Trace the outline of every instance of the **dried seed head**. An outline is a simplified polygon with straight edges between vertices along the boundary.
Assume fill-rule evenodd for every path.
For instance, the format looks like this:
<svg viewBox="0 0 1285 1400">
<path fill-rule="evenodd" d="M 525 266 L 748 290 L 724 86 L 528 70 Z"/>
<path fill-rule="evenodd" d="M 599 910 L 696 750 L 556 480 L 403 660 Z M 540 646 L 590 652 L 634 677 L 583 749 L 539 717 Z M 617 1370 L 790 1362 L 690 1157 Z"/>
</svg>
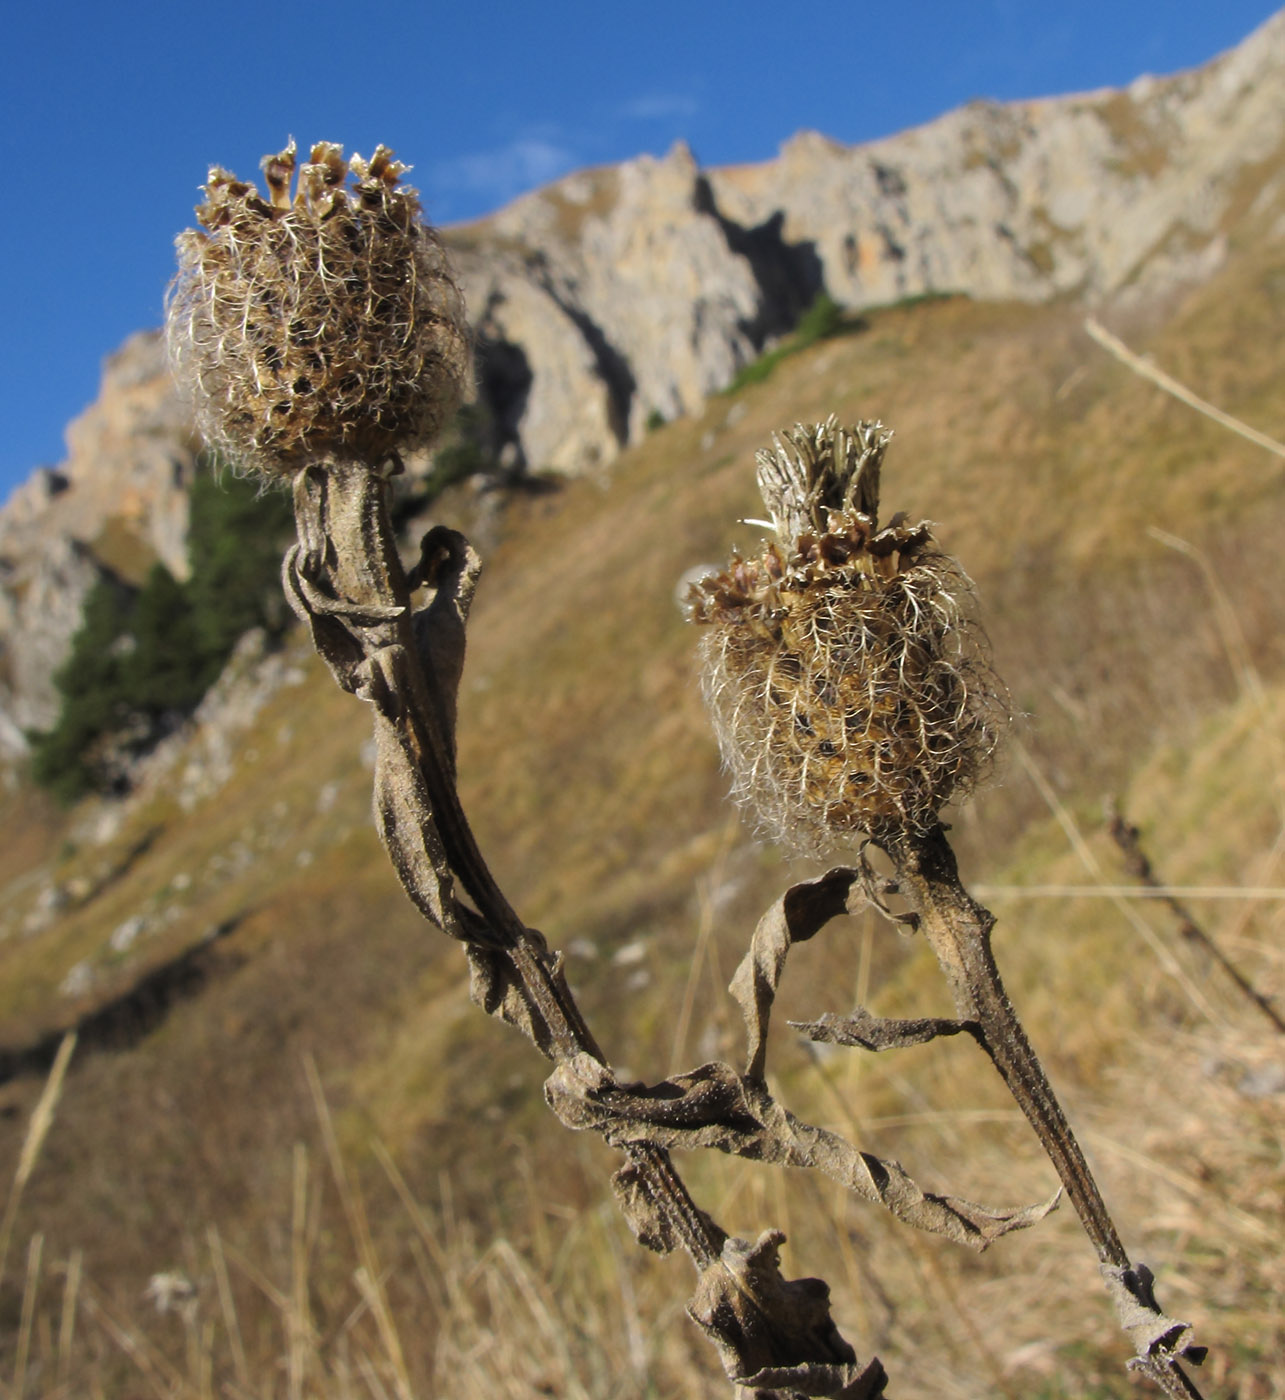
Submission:
<svg viewBox="0 0 1285 1400">
<path fill-rule="evenodd" d="M 972 587 L 957 563 L 938 549 L 926 522 L 910 527 L 899 514 L 882 530 L 877 522 L 879 473 L 890 433 L 874 422 L 843 429 L 832 416 L 826 423 L 789 429 L 758 455 L 758 480 L 775 534 L 753 558 L 734 555 L 725 570 L 705 576 L 690 592 L 691 617 L 706 628 L 702 643 L 703 686 L 735 797 L 754 813 L 763 834 L 803 852 L 820 853 L 857 833 L 877 836 L 901 829 L 926 831 L 948 799 L 966 794 L 983 777 L 1008 717 L 1005 693 L 988 662 L 984 637 L 971 616 Z"/>
<path fill-rule="evenodd" d="M 422 223 L 416 191 L 398 187 L 405 168 L 381 145 L 369 163 L 331 143 L 317 143 L 299 172 L 297 193 L 290 199 L 297 154 L 293 141 L 284 151 L 263 160 L 269 199 L 217 166 L 211 169 L 197 217 L 203 228 L 185 231 L 177 240 L 179 268 L 167 298 L 167 337 L 176 380 L 192 397 L 198 427 L 208 442 L 240 469 L 288 474 L 323 458 L 380 463 L 391 453 L 429 444 L 457 408 L 469 378 L 470 356 L 463 301 L 437 234 Z"/>
</svg>

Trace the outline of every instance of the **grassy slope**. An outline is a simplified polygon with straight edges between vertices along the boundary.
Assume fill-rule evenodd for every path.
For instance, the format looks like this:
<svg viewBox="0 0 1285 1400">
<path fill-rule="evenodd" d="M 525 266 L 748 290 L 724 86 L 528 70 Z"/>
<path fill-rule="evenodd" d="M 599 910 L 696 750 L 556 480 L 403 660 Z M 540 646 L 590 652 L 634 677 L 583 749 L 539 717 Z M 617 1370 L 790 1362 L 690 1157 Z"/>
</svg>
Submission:
<svg viewBox="0 0 1285 1400">
<path fill-rule="evenodd" d="M 729 817 L 673 594 L 682 570 L 754 540 L 752 452 L 782 422 L 875 414 L 898 430 L 885 473 L 885 508 L 930 516 L 979 582 L 1001 669 L 1026 715 L 1019 739 L 1073 821 L 1096 832 L 1103 794 L 1121 791 L 1170 880 L 1279 882 L 1270 853 L 1280 825 L 1282 467 L 1126 374 L 1083 336 L 1075 309 L 985 306 L 954 300 L 876 312 L 865 327 L 782 362 L 769 380 L 655 433 L 621 461 L 608 491 L 586 482 L 517 502 L 504 518 L 474 615 L 462 704 L 460 770 L 480 839 L 520 911 L 565 948 L 592 1023 L 617 1061 L 644 1076 L 738 1049 L 724 984 L 750 926 L 788 874 Z M 454 1355 L 452 1385 L 491 1387 L 603 1390 L 648 1367 L 660 1394 L 691 1393 L 683 1367 L 711 1368 L 673 1313 L 688 1281 L 681 1264 L 639 1258 L 600 1202 L 608 1154 L 564 1135 L 540 1103 L 541 1068 L 522 1043 L 469 1008 L 459 952 L 418 921 L 395 888 L 368 827 L 363 715 L 309 663 L 306 681 L 278 692 L 254 723 L 228 786 L 185 816 L 163 786 L 132 809 L 110 842 L 74 839 L 24 792 L 0 815 L 5 939 L 0 945 L 0 1039 L 12 1046 L 64 1021 L 72 1009 L 56 989 L 77 961 L 96 969 L 91 1005 L 230 919 L 237 927 L 208 951 L 201 987 L 148 1033 L 79 1059 L 17 1227 L 20 1242 L 43 1230 L 47 1261 L 84 1249 L 87 1276 L 121 1314 L 134 1313 L 151 1272 L 186 1267 L 215 1319 L 207 1223 L 282 1284 L 291 1272 L 292 1143 L 311 1142 L 313 1314 L 322 1337 L 354 1304 L 345 1233 L 324 1183 L 302 1057 L 315 1056 L 352 1163 L 371 1167 L 371 1141 L 387 1143 L 461 1268 L 494 1231 L 506 1231 L 557 1284 L 556 1313 L 580 1300 L 579 1344 L 553 1358 L 512 1338 L 545 1336 L 531 1297 L 487 1330 L 499 1273 L 477 1265 L 491 1304 L 420 1303 L 409 1369 L 430 1375 L 437 1320 L 479 1340 L 470 1361 Z M 1269 1221 L 1280 1102 L 1237 1093 L 1238 1072 L 1271 1056 L 1273 1043 L 1152 909 L 1143 912 L 1183 971 L 1178 980 L 1109 904 L 1002 901 L 999 949 L 1016 997 L 1086 1133 L 1129 1236 L 1174 1270 L 1166 1297 L 1240 1364 L 1245 1396 L 1283 1393 Z M 690 1173 L 734 1229 L 788 1228 L 787 1270 L 825 1273 L 848 1332 L 885 1356 L 903 1394 L 1125 1394 L 1120 1356 L 1069 1213 L 977 1260 L 894 1228 L 818 1185 L 703 1160 Z M 791 1105 L 902 1161 L 927 1184 L 1002 1203 L 1047 1194 L 1050 1175 L 977 1061 L 951 1046 L 814 1063 L 778 1031 L 775 1062 Z M 1285 437 L 1276 332 L 1285 311 L 1285 252 L 1247 234 L 1221 274 L 1170 314 L 1148 346 L 1164 366 L 1263 430 Z M 879 1011 L 943 1007 L 944 993 L 916 946 L 863 922 L 795 955 L 785 1013 L 808 1016 L 867 995 Z M 997 884 L 1086 879 L 1026 767 L 1010 759 L 1003 782 L 958 822 L 968 875 Z M 1200 571 L 1146 534 L 1151 523 L 1200 545 L 1216 568 L 1269 690 L 1266 714 L 1239 691 Z M 1269 911 L 1209 906 L 1245 967 L 1279 990 Z M 414 1277 L 412 1231 L 376 1172 L 370 1211 L 397 1280 Z M 233 1278 L 252 1356 L 280 1350 L 272 1311 L 244 1271 Z M 25 1077 L 0 1088 L 0 1160 L 13 1161 L 39 1082 Z M 23 934 L 44 880 L 82 891 L 52 925 Z M 105 945 L 131 914 L 172 910 L 122 955 Z M 626 1347 L 614 1319 L 634 1308 L 647 1342 Z M 159 1318 L 156 1344 L 182 1358 L 182 1329 Z M 12 1325 L 21 1303 L 10 1271 L 0 1310 Z M 1100 835 L 1091 839 L 1109 880 L 1118 868 Z M 57 1284 L 45 1295 L 56 1337 Z"/>
</svg>

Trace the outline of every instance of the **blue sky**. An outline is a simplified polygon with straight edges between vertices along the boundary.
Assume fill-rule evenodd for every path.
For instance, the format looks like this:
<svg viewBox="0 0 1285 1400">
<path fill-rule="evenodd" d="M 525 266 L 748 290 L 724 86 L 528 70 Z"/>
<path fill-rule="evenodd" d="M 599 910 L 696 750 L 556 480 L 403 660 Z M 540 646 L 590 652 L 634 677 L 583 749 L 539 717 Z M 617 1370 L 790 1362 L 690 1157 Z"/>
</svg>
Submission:
<svg viewBox="0 0 1285 1400">
<path fill-rule="evenodd" d="M 302 143 L 334 139 L 366 154 L 381 140 L 409 162 L 434 222 L 467 220 L 571 169 L 663 151 L 682 136 L 706 166 L 767 159 L 798 129 L 813 128 L 846 142 L 869 140 L 920 123 L 971 99 L 1044 96 L 1126 83 L 1143 72 L 1166 73 L 1196 65 L 1236 43 L 1276 9 L 1264 0 L 1183 5 L 1155 0 L 903 0 L 896 4 L 650 0 L 645 4 L 551 0 L 338 4 L 328 0 L 220 0 L 215 5 L 145 0 L 13 0 L 0 27 L 0 113 L 10 155 L 8 213 L 0 222 L 0 423 L 0 498 L 37 466 L 63 458 L 63 427 L 96 395 L 101 360 L 134 330 L 158 324 L 175 233 L 186 226 L 209 163 L 257 178 L 259 157 L 293 134 Z"/>
</svg>

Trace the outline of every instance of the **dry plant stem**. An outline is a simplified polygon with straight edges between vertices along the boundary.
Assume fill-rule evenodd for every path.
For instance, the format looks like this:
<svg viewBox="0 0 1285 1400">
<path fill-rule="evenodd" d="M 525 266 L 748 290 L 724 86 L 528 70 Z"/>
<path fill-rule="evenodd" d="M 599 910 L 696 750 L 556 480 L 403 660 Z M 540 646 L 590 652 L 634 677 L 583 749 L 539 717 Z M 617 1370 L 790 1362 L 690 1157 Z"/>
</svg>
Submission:
<svg viewBox="0 0 1285 1400">
<path fill-rule="evenodd" d="M 1161 894 L 1161 898 L 1178 922 L 1179 932 L 1183 938 L 1202 947 L 1210 958 L 1220 966 L 1244 997 L 1264 1015 L 1278 1032 L 1285 1034 L 1285 1021 L 1267 996 L 1258 991 L 1196 920 L 1186 906 L 1172 894 Z M 1165 887 L 1156 877 L 1151 861 L 1141 847 L 1139 828 L 1128 822 L 1121 812 L 1113 807 L 1108 813 L 1108 831 L 1124 856 L 1127 871 L 1151 890 L 1162 891 Z"/>
<path fill-rule="evenodd" d="M 63 1036 L 44 1087 L 30 1121 L 0 1225 L 0 1282 L 4 1277 L 17 1213 L 27 1184 L 33 1172 L 52 1124 L 77 1040 L 77 1032 L 71 1031 Z"/>
<path fill-rule="evenodd" d="M 819 1279 L 784 1280 L 776 1269 L 780 1232 L 765 1231 L 754 1244 L 731 1238 L 695 1205 L 670 1158 L 663 1133 L 708 1130 L 719 1140 L 694 1143 L 761 1155 L 766 1130 L 738 1138 L 713 1117 L 722 1100 L 682 1089 L 690 1112 L 665 1123 L 676 1095 L 618 1082 L 591 1034 L 542 935 L 526 927 L 498 887 L 474 840 L 456 791 L 453 735 L 456 691 L 463 659 L 464 620 L 480 564 L 462 536 L 439 526 L 423 539 L 420 562 L 407 574 L 399 560 L 387 510 L 387 476 L 364 465 L 329 462 L 298 472 L 293 489 L 299 542 L 286 556 L 283 579 L 290 604 L 311 629 L 315 646 L 341 686 L 372 705 L 376 718 L 376 818 L 403 887 L 426 917 L 466 945 L 473 973 L 473 996 L 485 1010 L 520 1028 L 556 1066 L 545 1090 L 552 1108 L 571 1127 L 595 1127 L 628 1158 L 613 1184 L 639 1241 L 664 1253 L 681 1244 L 701 1274 L 690 1312 L 715 1343 L 729 1376 L 761 1397 L 813 1394 L 860 1400 L 882 1393 L 884 1373 L 877 1360 L 862 1368 L 828 1316 L 828 1289 Z M 424 585 L 432 600 L 416 612 L 411 593 Z M 457 899 L 456 881 L 473 905 Z"/>
<path fill-rule="evenodd" d="M 484 927 L 467 918 L 467 910 L 451 911 L 469 922 L 469 938 L 503 950 L 518 973 L 522 988 L 550 1035 L 546 1053 L 557 1063 L 584 1052 L 603 1064 L 605 1059 L 562 980 L 551 968 L 542 936 L 524 925 L 497 885 L 476 844 L 455 787 L 453 753 L 440 705 L 429 693 L 423 668 L 410 661 L 417 655 L 408 578 L 401 567 L 385 502 L 386 479 L 365 467 L 331 466 L 308 470 L 296 479 L 296 512 L 300 538 L 316 569 L 324 559 L 347 616 L 367 618 L 370 651 L 341 681 L 391 719 L 425 784 L 428 806 L 443 844 L 445 859 L 475 904 Z M 685 1225 L 685 1245 L 701 1267 L 717 1256 L 722 1242 L 688 1201 L 673 1213 Z M 400 875 L 418 906 L 424 909 L 423 874 L 402 849 L 403 833 L 391 830 L 396 816 L 385 805 L 379 814 Z M 677 1175 L 654 1159 L 645 1164 L 662 1194 L 678 1205 Z M 435 901 L 427 913 L 436 920 L 440 910 Z"/>
<path fill-rule="evenodd" d="M 1149 380 L 1169 394 L 1256 445 L 1279 457 L 1285 458 L 1285 445 L 1262 433 L 1212 405 L 1151 362 L 1149 358 L 1137 354 L 1093 318 L 1084 321 L 1084 329 L 1096 342 L 1137 374 Z"/>
<path fill-rule="evenodd" d="M 903 515 L 878 528 L 879 471 L 890 433 L 877 422 L 842 428 L 833 416 L 822 424 L 797 424 L 757 456 L 759 485 L 775 536 L 756 557 L 734 554 L 726 570 L 707 573 L 692 590 L 691 619 L 703 626 L 704 688 L 736 794 L 766 829 L 799 847 L 823 850 L 856 832 L 886 850 L 897 868 L 897 884 L 916 912 L 903 919 L 923 929 L 949 980 L 960 1018 L 887 1019 L 858 1007 L 853 1015 L 793 1024 L 811 1039 L 881 1051 L 967 1031 L 983 1045 L 1042 1141 L 1095 1247 L 1108 1293 L 1137 1354 L 1133 1364 L 1175 1397 L 1196 1394 L 1175 1359 L 1201 1360 L 1204 1351 L 1187 1343 L 1188 1325 L 1165 1316 L 1155 1302 L 1147 1269 L 1132 1266 L 1077 1143 L 1005 992 L 989 945 L 994 919 L 964 891 L 937 813 L 981 778 L 1009 713 L 970 607 L 970 586 L 957 563 L 936 549 L 927 523 L 907 528 Z M 747 1077 L 761 1079 L 767 1022 L 788 949 L 816 933 L 817 924 L 787 907 L 806 898 L 807 885 L 786 894 L 778 918 L 762 921 L 731 987 L 746 1016 L 750 1047 Z M 856 883 L 868 902 L 894 918 L 862 847 L 856 870 L 835 870 L 810 885 L 813 900 Z"/>
<path fill-rule="evenodd" d="M 981 1026 L 984 1046 L 1044 1145 L 1102 1263 L 1127 1268 L 1129 1260 L 1081 1152 L 1036 1055 L 1007 996 L 991 948 L 992 915 L 970 898 L 960 883 L 953 853 L 940 827 L 927 836 L 902 838 L 885 844 L 896 865 L 899 888 L 919 914 L 919 930 L 926 937 L 946 975 L 960 1016 Z"/>
<path fill-rule="evenodd" d="M 895 865 L 898 888 L 918 916 L 918 929 L 927 939 L 947 979 L 961 1020 L 978 1024 L 983 1045 L 1048 1154 L 1096 1252 L 1123 1326 L 1138 1340 L 1139 1321 L 1130 1304 L 1141 1301 L 1161 1324 L 1168 1323 L 1151 1299 L 1149 1275 L 1134 1269 L 1087 1163 L 1038 1058 L 1007 995 L 990 945 L 995 918 L 969 895 L 961 883 L 953 851 L 940 824 L 923 836 L 902 831 L 878 840 Z M 1173 1355 L 1186 1328 L 1174 1323 L 1155 1330 L 1133 1364 L 1175 1397 L 1200 1395 Z M 1191 1349 L 1191 1360 L 1203 1359 L 1202 1349 Z"/>
<path fill-rule="evenodd" d="M 386 479 L 364 467 L 333 466 L 302 472 L 296 481 L 296 512 L 306 563 L 300 574 L 329 573 L 334 590 L 333 611 L 360 626 L 368 650 L 362 658 L 338 656 L 344 671 L 340 683 L 371 703 L 392 725 L 426 788 L 427 806 L 442 842 L 444 858 L 475 904 L 485 927 L 470 926 L 468 937 L 509 953 L 522 974 L 523 986 L 539 1010 L 551 1036 L 551 1059 L 562 1060 L 581 1051 L 603 1058 L 568 993 L 549 972 L 543 937 L 525 927 L 500 890 L 480 853 L 459 802 L 453 776 L 453 753 L 441 697 L 429 693 L 424 668 L 413 663 L 418 654 L 410 597 L 410 581 L 401 567 L 384 501 Z M 445 914 L 447 931 L 464 936 L 457 923 L 464 911 L 445 909 L 436 887 L 406 845 L 391 795 L 384 791 L 379 816 L 385 838 L 391 841 L 399 872 L 418 906 L 435 919 Z M 444 532 L 428 539 L 446 555 L 465 546 Z"/>
</svg>

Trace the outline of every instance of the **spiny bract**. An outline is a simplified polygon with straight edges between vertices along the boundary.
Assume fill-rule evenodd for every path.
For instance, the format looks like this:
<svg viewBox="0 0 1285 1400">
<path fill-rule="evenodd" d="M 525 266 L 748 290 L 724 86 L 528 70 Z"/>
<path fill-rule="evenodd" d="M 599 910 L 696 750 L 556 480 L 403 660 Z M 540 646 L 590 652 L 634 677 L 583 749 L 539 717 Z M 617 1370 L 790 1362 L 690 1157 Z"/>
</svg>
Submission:
<svg viewBox="0 0 1285 1400">
<path fill-rule="evenodd" d="M 702 644 L 703 686 L 735 797 L 753 813 L 763 834 L 803 852 L 819 853 L 855 835 L 929 829 L 946 801 L 970 791 L 985 771 L 1008 717 L 1005 692 L 988 663 L 984 638 L 971 617 L 971 585 L 956 562 L 937 548 L 926 521 L 910 527 L 899 514 L 882 530 L 877 522 L 880 467 L 891 434 L 876 422 L 843 429 L 833 417 L 823 424 L 793 427 L 758 455 L 758 480 L 775 534 L 755 557 L 733 556 L 726 569 L 706 576 L 691 590 L 691 617 L 706 626 Z"/>
<path fill-rule="evenodd" d="M 218 167 L 211 168 L 197 216 L 203 229 L 185 231 L 177 240 L 179 268 L 167 300 L 167 337 L 176 378 L 193 399 L 198 429 L 237 469 L 286 474 L 325 458 L 381 464 L 389 455 L 429 444 L 457 408 L 468 381 L 470 357 L 463 302 L 437 234 L 423 224 L 416 191 L 398 186 L 405 168 L 381 145 L 369 162 L 356 155 L 346 161 L 338 144 L 318 143 L 301 169 L 293 201 L 289 192 L 296 156 L 293 140 L 285 150 L 262 161 L 270 198 Z"/>
</svg>

